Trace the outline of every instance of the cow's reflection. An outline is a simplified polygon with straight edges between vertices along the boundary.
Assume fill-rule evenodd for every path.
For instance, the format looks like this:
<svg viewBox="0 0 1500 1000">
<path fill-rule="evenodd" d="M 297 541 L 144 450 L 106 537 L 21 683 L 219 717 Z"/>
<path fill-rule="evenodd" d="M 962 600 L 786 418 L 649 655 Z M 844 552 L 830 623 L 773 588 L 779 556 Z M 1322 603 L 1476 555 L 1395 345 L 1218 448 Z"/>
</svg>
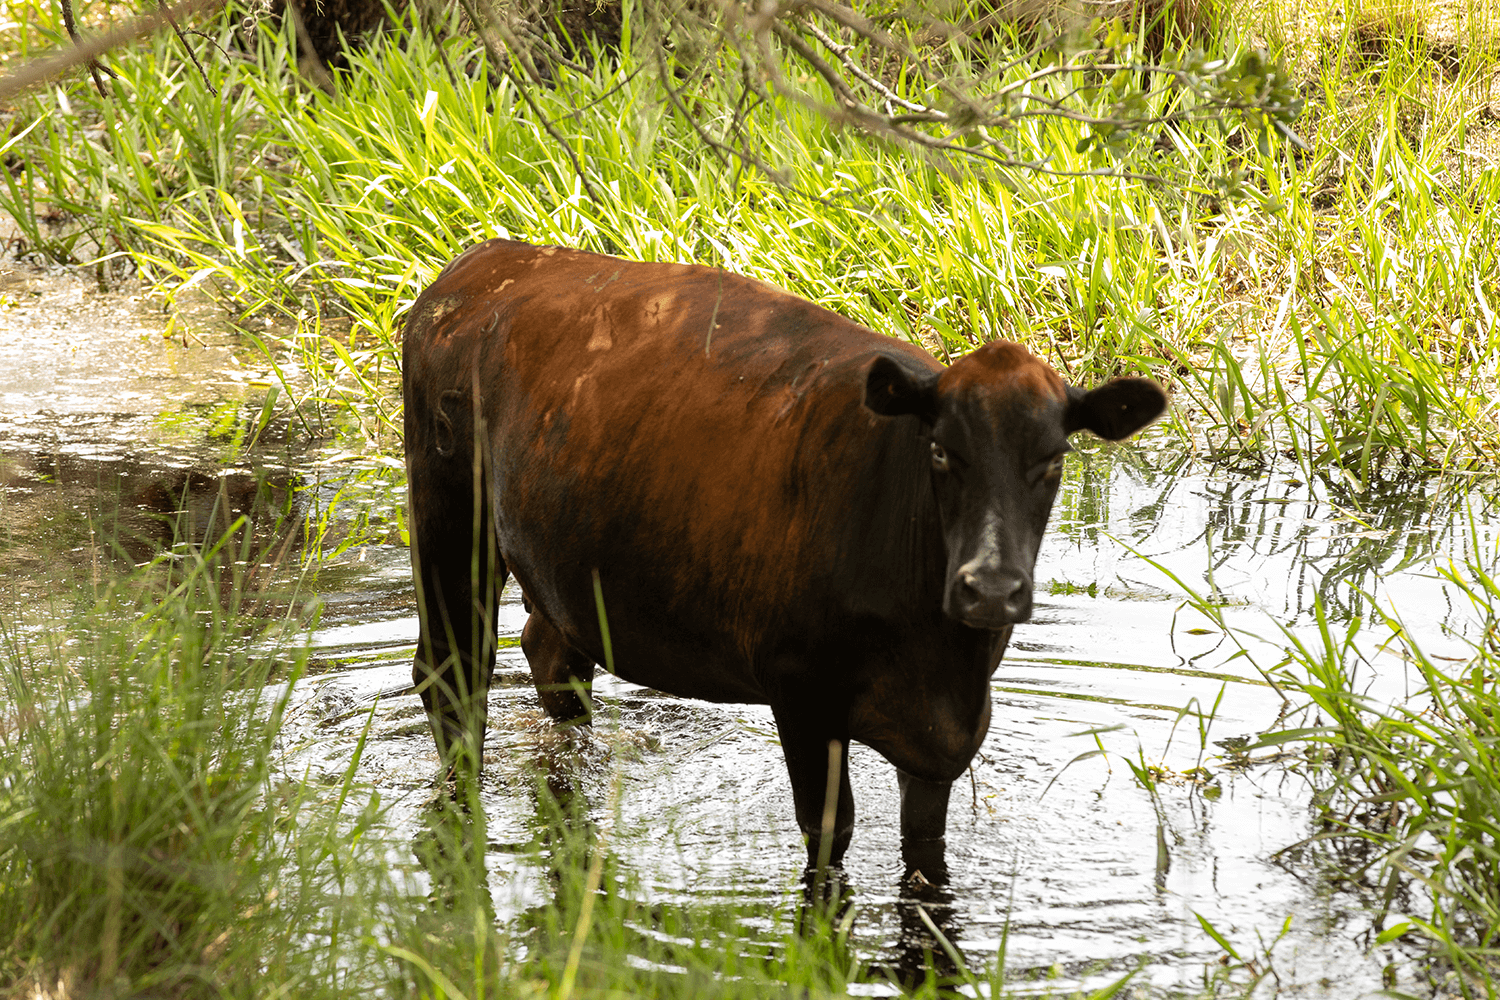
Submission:
<svg viewBox="0 0 1500 1000">
<path fill-rule="evenodd" d="M 901 927 L 893 954 L 869 966 L 872 978 L 889 980 L 909 990 L 931 979 L 941 982 L 959 979 L 969 964 L 954 942 L 962 929 L 956 920 L 955 898 L 949 887 L 943 842 L 930 840 L 903 842 L 903 873 L 898 889 L 897 911 Z M 838 866 L 820 872 L 810 868 L 804 875 L 802 905 L 797 923 L 799 934 L 829 934 L 841 948 L 849 937 L 857 917 L 858 892 Z"/>
<path fill-rule="evenodd" d="M 473 934 L 476 910 L 487 925 L 494 925 L 496 915 L 490 891 L 485 861 L 488 845 L 486 817 L 475 796 L 458 797 L 448 794 L 433 796 L 422 816 L 422 826 L 413 842 L 413 852 L 429 877 L 429 918 L 439 924 L 453 923 L 452 931 L 461 934 Z"/>
<path fill-rule="evenodd" d="M 453 784 L 436 795 L 414 849 L 431 879 L 428 932 L 449 937 L 471 935 L 476 911 L 495 919 L 486 870 L 486 850 L 503 871 L 520 855 L 542 893 L 505 922 L 545 950 L 572 948 L 584 907 L 592 913 L 593 926 L 609 934 L 623 934 L 627 949 L 641 964 L 702 971 L 703 951 L 685 942 L 734 935 L 742 955 L 760 954 L 764 961 L 784 952 L 785 940 L 762 940 L 744 924 L 743 902 L 674 903 L 654 898 L 649 884 L 632 875 L 629 852 L 617 849 L 614 831 L 623 779 L 618 769 L 608 766 L 609 747 L 588 731 L 554 731 L 526 747 L 519 761 L 530 799 L 529 841 L 504 844 L 486 842 L 482 808 Z M 928 981 L 957 981 L 966 960 L 953 944 L 961 932 L 941 841 L 910 841 L 902 846 L 903 867 L 895 907 L 901 928 L 893 950 L 866 968 L 869 979 L 914 987 Z M 804 869 L 793 900 L 766 900 L 767 910 L 788 913 L 803 956 L 845 971 L 862 967 L 853 945 L 861 895 L 840 865 Z"/>
<path fill-rule="evenodd" d="M 962 929 L 956 919 L 955 897 L 948 885 L 948 871 L 941 844 L 930 841 L 909 841 L 903 844 L 904 871 L 897 908 L 900 920 L 900 938 L 887 974 L 905 987 L 913 987 L 932 975 L 943 981 L 957 977 L 970 965 L 955 943 Z"/>
<path fill-rule="evenodd" d="M 202 561 L 237 572 L 242 583 L 257 584 L 261 575 L 295 555 L 310 536 L 304 528 L 308 494 L 301 476 L 285 469 L 178 467 L 130 458 L 98 458 L 67 453 L 5 451 L 0 454 L 0 489 L 4 490 L 10 536 L 27 540 L 7 547 L 7 554 L 19 561 L 64 566 L 82 561 L 96 585 L 104 581 L 103 573 L 126 572 L 165 556 L 167 562 L 189 565 Z"/>
</svg>

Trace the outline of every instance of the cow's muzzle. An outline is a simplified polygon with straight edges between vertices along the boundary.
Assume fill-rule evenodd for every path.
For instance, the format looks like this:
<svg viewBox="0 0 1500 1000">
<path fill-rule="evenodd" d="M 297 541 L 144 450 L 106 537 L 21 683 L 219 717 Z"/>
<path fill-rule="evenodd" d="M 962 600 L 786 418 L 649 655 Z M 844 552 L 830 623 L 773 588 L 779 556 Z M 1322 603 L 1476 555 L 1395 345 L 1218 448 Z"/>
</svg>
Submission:
<svg viewBox="0 0 1500 1000">
<path fill-rule="evenodd" d="M 996 630 L 1029 620 L 1032 612 L 1032 580 L 1030 575 L 1013 570 L 971 562 L 961 567 L 950 580 L 945 597 L 944 610 L 947 615 L 973 628 Z"/>
</svg>

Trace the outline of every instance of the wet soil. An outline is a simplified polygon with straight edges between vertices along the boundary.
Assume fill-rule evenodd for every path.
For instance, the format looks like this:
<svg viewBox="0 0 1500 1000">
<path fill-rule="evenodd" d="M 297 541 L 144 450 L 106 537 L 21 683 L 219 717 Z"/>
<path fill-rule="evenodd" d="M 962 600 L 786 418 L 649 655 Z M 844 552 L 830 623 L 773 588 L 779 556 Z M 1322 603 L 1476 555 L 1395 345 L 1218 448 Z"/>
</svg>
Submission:
<svg viewBox="0 0 1500 1000">
<path fill-rule="evenodd" d="M 1086 445 L 1072 462 L 1037 569 L 1037 609 L 994 678 L 992 730 L 950 809 L 949 884 L 940 889 L 903 880 L 894 771 L 874 753 L 856 746 L 850 768 L 860 817 L 845 869 L 855 894 L 854 949 L 876 968 L 920 968 L 933 942 L 916 908 L 919 902 L 973 964 L 986 968 L 1004 941 L 1009 980 L 1042 990 L 1103 985 L 1140 966 L 1136 984 L 1157 994 L 1196 994 L 1224 954 L 1198 923 L 1201 915 L 1245 955 L 1268 950 L 1284 996 L 1349 997 L 1380 990 L 1385 965 L 1407 984 L 1421 972 L 1396 946 L 1375 946 L 1367 898 L 1328 881 L 1311 851 L 1284 851 L 1313 833 L 1304 760 L 1236 749 L 1279 721 L 1287 707 L 1261 671 L 1280 662 L 1280 627 L 1312 638 L 1320 599 L 1337 627 L 1392 607 L 1430 654 L 1463 661 L 1470 627 L 1466 603 L 1436 572 L 1451 559 L 1496 565 L 1495 492 L 1469 481 L 1427 476 L 1363 489 L 1339 479 L 1306 483 L 1287 471 L 1233 474 L 1204 467 L 1163 431 L 1136 446 Z M 400 476 L 383 466 L 329 463 L 330 446 L 252 433 L 267 375 L 263 361 L 229 334 L 164 339 L 161 318 L 137 291 L 98 292 L 91 281 L 4 264 L 0 269 L 0 599 L 23 628 L 50 628 L 75 595 L 244 515 L 240 564 L 270 564 L 286 601 L 321 609 L 310 638 L 313 660 L 282 733 L 288 775 L 341 776 L 370 724 L 357 776 L 380 790 L 398 835 L 418 837 L 438 762 L 409 679 L 417 619 L 406 551 L 399 543 Z M 542 718 L 517 641 L 526 615 L 510 589 L 499 615 L 501 642 L 482 795 L 488 819 L 490 887 L 500 921 L 520 921 L 551 892 L 537 802 L 537 765 L 567 775 L 601 825 L 637 893 L 653 903 L 731 910 L 744 941 L 770 948 L 794 919 L 801 898 L 802 850 L 769 710 L 678 699 L 600 675 L 597 731 L 573 745 Z M 1413 682 L 1405 663 L 1370 630 L 1361 671 L 1375 698 L 1401 699 Z M 332 536 L 307 529 L 344 518 L 377 525 L 339 553 L 311 558 Z M 1213 597 L 1232 633 L 1190 607 L 1183 586 Z M 422 892 L 425 875 L 414 852 L 393 858 Z M 1157 776 L 1154 796 L 1133 776 L 1130 761 Z"/>
</svg>

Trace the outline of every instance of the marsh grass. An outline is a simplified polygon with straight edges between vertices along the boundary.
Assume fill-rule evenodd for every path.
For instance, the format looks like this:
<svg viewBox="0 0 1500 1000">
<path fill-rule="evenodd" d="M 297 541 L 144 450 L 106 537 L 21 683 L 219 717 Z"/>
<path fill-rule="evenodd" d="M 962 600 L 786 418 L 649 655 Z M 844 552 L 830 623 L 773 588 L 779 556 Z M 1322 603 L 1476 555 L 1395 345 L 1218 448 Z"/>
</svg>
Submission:
<svg viewBox="0 0 1500 1000">
<path fill-rule="evenodd" d="M 79 602 L 77 625 L 58 632 L 5 631 L 1 658 L 5 709 L 0 734 L 0 771 L 7 776 L 0 798 L 0 931 L 4 992 L 44 995 L 265 995 L 255 984 L 322 981 L 330 969 L 346 967 L 358 978 L 368 972 L 366 937 L 376 917 L 360 905 L 377 870 L 357 863 L 379 802 L 371 797 L 358 809 L 348 781 L 334 789 L 300 785 L 277 772 L 277 732 L 303 657 L 294 649 L 251 654 L 237 588 L 205 558 L 186 570 L 161 567 Z"/>
<path fill-rule="evenodd" d="M 1431 657 L 1408 630 L 1398 612 L 1363 592 L 1364 614 L 1351 614 L 1336 625 L 1323 594 L 1314 601 L 1315 629 L 1306 635 L 1282 626 L 1285 659 L 1262 673 L 1286 700 L 1281 724 L 1235 752 L 1241 756 L 1269 747 L 1280 751 L 1311 784 L 1312 835 L 1278 853 L 1295 861 L 1311 855 L 1322 878 L 1361 895 L 1373 915 L 1373 947 L 1401 939 L 1418 945 L 1440 961 L 1427 969 L 1435 987 L 1465 996 L 1494 996 L 1500 929 L 1500 716 L 1500 584 L 1479 554 L 1462 565 L 1451 563 L 1437 570 L 1458 599 L 1467 599 L 1471 613 L 1467 658 Z M 1387 660 L 1392 653 L 1406 663 L 1412 690 L 1397 700 L 1371 694 L 1371 678 L 1379 669 L 1370 650 Z M 1163 567 L 1157 566 L 1190 594 L 1190 604 L 1231 636 L 1237 634 L 1214 599 L 1198 594 Z M 1379 629 L 1380 641 L 1372 646 L 1370 630 Z"/>
<path fill-rule="evenodd" d="M 1441 574 L 1470 602 L 1477 624 L 1470 658 L 1444 665 L 1423 651 L 1394 612 L 1378 612 L 1374 624 L 1388 632 L 1387 644 L 1401 652 L 1420 686 L 1410 700 L 1388 706 L 1367 696 L 1358 677 L 1361 662 L 1353 643 L 1363 624 L 1357 617 L 1341 630 L 1333 628 L 1319 606 L 1317 638 L 1293 641 L 1288 651 L 1296 689 L 1308 699 L 1314 724 L 1269 735 L 1260 745 L 1296 742 L 1312 748 L 1310 773 L 1318 787 L 1318 831 L 1305 847 L 1333 847 L 1326 856 L 1340 878 L 1374 889 L 1380 908 L 1376 921 L 1380 943 L 1407 935 L 1422 939 L 1472 985 L 1493 990 L 1494 958 L 1500 937 L 1500 764 L 1495 751 L 1500 734 L 1500 584 L 1479 565 L 1445 567 Z"/>
<path fill-rule="evenodd" d="M 248 50 L 236 48 L 228 25 L 208 26 L 224 49 L 209 63 L 217 99 L 163 37 L 120 57 L 119 99 L 101 102 L 81 78 L 21 102 L 0 206 L 23 218 L 43 204 L 75 221 L 66 237 L 28 229 L 29 252 L 60 261 L 127 251 L 169 298 L 187 288 L 207 288 L 239 317 L 270 316 L 272 329 L 254 328 L 308 430 L 344 432 L 387 451 L 397 444 L 396 344 L 405 308 L 448 258 L 496 234 L 626 255 L 719 264 L 775 283 L 949 358 L 997 336 L 1020 340 L 1079 382 L 1130 370 L 1158 375 L 1178 392 L 1173 427 L 1212 455 L 1245 462 L 1286 454 L 1308 469 L 1342 467 L 1362 481 L 1393 467 L 1463 468 L 1495 457 L 1500 248 L 1492 206 L 1500 196 L 1485 102 L 1499 44 L 1479 0 L 1444 15 L 1463 31 L 1438 47 L 1431 12 L 1407 6 L 1365 10 L 1350 3 L 1335 9 L 1232 9 L 1218 24 L 1154 34 L 1148 21 L 1133 26 L 1150 43 L 1191 42 L 1215 59 L 1262 40 L 1303 74 L 1305 149 L 1287 142 L 1262 149 L 1239 127 L 1214 121 L 1161 130 L 1134 166 L 1160 172 L 1168 183 L 1030 174 L 999 175 L 939 162 L 834 126 L 798 101 L 773 99 L 742 115 L 758 156 L 790 180 L 784 187 L 734 159 L 723 161 L 671 112 L 643 52 L 592 52 L 587 73 L 559 68 L 555 87 L 528 95 L 582 163 L 588 185 L 508 77 L 492 74 L 484 51 L 465 39 L 405 27 L 352 59 L 333 96 L 298 83 L 290 39 L 262 27 Z M 1021 156 L 1046 157 L 1060 171 L 1098 167 L 1098 153 L 1078 153 L 1073 123 L 1030 119 L 1009 137 Z M 737 121 L 731 66 L 684 66 L 708 120 Z M 989 42 L 1019 44 L 1021 28 L 1000 24 Z M 1157 111 L 1180 98 L 1161 87 L 1147 101 Z M 17 4 L 44 27 L 51 10 Z M 997 87 L 1037 67 L 1022 62 Z"/>
</svg>

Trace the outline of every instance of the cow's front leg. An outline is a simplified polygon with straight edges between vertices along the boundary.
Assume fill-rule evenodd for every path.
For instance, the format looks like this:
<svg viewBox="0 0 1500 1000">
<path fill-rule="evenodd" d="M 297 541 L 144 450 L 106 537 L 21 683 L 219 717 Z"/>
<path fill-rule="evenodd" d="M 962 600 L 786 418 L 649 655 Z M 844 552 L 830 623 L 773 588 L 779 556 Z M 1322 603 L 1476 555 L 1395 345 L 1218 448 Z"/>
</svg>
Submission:
<svg viewBox="0 0 1500 1000">
<path fill-rule="evenodd" d="M 534 605 L 523 631 L 521 644 L 531 669 L 534 683 L 545 711 L 555 722 L 565 725 L 587 725 L 591 720 L 591 694 L 594 663 L 570 646 L 560 630 Z"/>
<path fill-rule="evenodd" d="M 945 834 L 951 782 L 932 782 L 917 778 L 898 768 L 898 782 L 901 795 L 900 818 L 903 860 L 909 874 L 919 870 L 928 881 L 939 884 L 947 881 L 947 869 L 945 857 Z"/>
<path fill-rule="evenodd" d="M 830 731 L 828 712 L 806 707 L 805 699 L 800 706 L 772 705 L 792 787 L 796 819 L 807 843 L 809 868 L 840 864 L 851 840 L 855 816 L 854 800 L 849 782 L 847 738 Z"/>
</svg>

